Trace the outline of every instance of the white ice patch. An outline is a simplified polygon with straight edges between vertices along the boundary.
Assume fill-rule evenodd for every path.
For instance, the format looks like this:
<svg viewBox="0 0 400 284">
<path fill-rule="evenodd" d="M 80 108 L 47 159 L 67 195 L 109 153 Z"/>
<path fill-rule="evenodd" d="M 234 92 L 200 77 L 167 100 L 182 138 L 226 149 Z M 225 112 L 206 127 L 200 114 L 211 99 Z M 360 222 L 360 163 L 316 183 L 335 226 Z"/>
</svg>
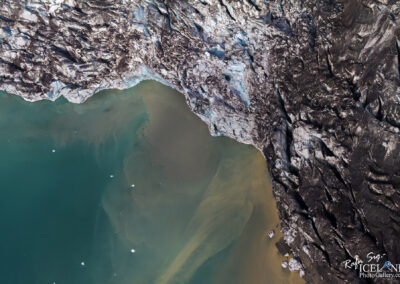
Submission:
<svg viewBox="0 0 400 284">
<path fill-rule="evenodd" d="M 308 147 L 309 142 L 310 144 L 311 137 L 307 130 L 301 127 L 297 128 L 295 128 L 293 132 L 294 144 L 295 151 L 299 154 L 306 159 L 309 159 L 310 155 L 310 153 Z"/>
<path fill-rule="evenodd" d="M 282 233 L 284 233 L 284 239 L 286 243 L 290 245 L 294 240 L 296 235 L 296 231 L 294 229 L 290 228 L 291 229 L 286 230 Z"/>
<path fill-rule="evenodd" d="M 245 72 L 246 66 L 244 63 L 240 62 L 230 62 L 227 67 L 226 74 L 230 76 L 229 86 L 230 85 L 231 86 L 231 90 L 236 93 L 245 104 L 247 106 L 251 105 L 250 104 L 250 100 L 244 83 L 245 81 Z"/>
<path fill-rule="evenodd" d="M 21 14 L 20 13 L 20 18 L 24 19 L 24 20 L 32 22 L 36 22 L 38 21 L 38 17 L 34 14 L 28 10 L 26 9 L 25 8 Z"/>
<path fill-rule="evenodd" d="M 291 258 L 289 261 L 289 270 L 292 272 L 300 270 L 302 270 L 302 266 L 300 262 L 294 258 Z"/>
<path fill-rule="evenodd" d="M 123 81 L 123 88 L 130 88 L 138 84 L 143 81 L 148 80 L 154 80 L 159 82 L 163 84 L 164 85 L 174 88 L 171 84 L 158 74 L 153 71 L 147 67 L 146 66 L 142 66 L 138 68 L 138 69 L 134 74 L 134 75 L 127 78 Z"/>
<path fill-rule="evenodd" d="M 393 140 L 395 139 L 391 139 L 388 141 L 384 141 L 382 144 L 382 145 L 385 149 L 386 150 L 385 157 L 386 158 L 390 156 L 392 152 L 396 149 L 396 141 Z"/>
<path fill-rule="evenodd" d="M 54 101 L 55 100 L 61 95 L 61 90 L 66 86 L 63 82 L 59 81 L 55 81 L 50 84 L 51 89 L 46 95 L 48 98 Z"/>
</svg>

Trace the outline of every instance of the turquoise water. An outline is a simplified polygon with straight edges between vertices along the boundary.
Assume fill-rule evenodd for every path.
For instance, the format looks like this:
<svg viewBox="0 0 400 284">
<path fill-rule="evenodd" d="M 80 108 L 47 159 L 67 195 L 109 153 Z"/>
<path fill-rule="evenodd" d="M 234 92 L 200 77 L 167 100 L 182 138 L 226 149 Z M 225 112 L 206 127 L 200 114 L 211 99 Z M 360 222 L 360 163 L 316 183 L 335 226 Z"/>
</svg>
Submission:
<svg viewBox="0 0 400 284">
<path fill-rule="evenodd" d="M 31 283 L 119 283 L 192 283 L 290 283 L 298 281 L 298 277 L 281 269 L 280 262 L 284 259 L 278 255 L 273 241 L 266 238 L 266 233 L 277 226 L 278 221 L 264 159 L 259 152 L 249 146 L 241 145 L 227 138 L 214 138 L 209 135 L 206 125 L 190 112 L 182 96 L 171 89 L 154 82 L 145 82 L 136 87 L 125 91 L 103 91 L 81 105 L 70 104 L 66 101 L 28 103 L 15 96 L 0 93 L 0 195 L 0 257 L 0 283 L 20 284 Z"/>
</svg>

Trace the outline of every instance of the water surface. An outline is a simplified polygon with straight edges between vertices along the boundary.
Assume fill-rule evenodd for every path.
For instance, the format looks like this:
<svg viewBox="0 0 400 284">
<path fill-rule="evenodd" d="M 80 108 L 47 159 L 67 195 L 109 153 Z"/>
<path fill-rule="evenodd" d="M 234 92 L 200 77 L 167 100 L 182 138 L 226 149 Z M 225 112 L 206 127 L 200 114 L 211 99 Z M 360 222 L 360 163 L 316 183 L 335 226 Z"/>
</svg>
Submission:
<svg viewBox="0 0 400 284">
<path fill-rule="evenodd" d="M 103 91 L 81 105 L 70 104 L 66 101 L 28 103 L 15 96 L 0 94 L 0 195 L 0 257 L 0 283 L 20 284 L 31 283 L 101 283 L 169 284 L 188 283 L 192 284 L 215 283 L 299 283 L 299 275 L 282 270 L 281 263 L 284 257 L 279 256 L 274 244 L 278 239 L 269 240 L 265 234 L 272 229 L 277 230 L 278 219 L 265 162 L 260 153 L 253 148 L 222 137 L 211 137 L 205 124 L 188 110 L 183 96 L 171 89 L 154 82 L 145 82 L 136 87 L 125 91 Z"/>
</svg>

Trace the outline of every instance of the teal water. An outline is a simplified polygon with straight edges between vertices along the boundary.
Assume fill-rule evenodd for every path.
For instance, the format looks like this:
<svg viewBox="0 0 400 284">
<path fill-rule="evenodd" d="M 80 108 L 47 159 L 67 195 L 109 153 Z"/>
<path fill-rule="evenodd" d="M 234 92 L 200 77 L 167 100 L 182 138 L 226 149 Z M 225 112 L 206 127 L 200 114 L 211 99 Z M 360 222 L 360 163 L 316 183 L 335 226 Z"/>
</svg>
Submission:
<svg viewBox="0 0 400 284">
<path fill-rule="evenodd" d="M 273 241 L 266 238 L 266 233 L 277 226 L 278 220 L 264 159 L 259 152 L 249 146 L 241 145 L 227 138 L 214 138 L 209 135 L 206 125 L 190 112 L 182 96 L 173 90 L 154 82 L 145 82 L 136 87 L 125 91 L 103 91 L 81 105 L 70 104 L 66 101 L 28 103 L 15 96 L 0 93 L 0 229 L 0 283 L 20 284 L 31 283 L 91 283 L 95 284 L 112 283 L 161 283 L 294 283 L 299 281 L 298 276 L 282 270 L 279 263 L 284 259 L 278 255 Z"/>
</svg>

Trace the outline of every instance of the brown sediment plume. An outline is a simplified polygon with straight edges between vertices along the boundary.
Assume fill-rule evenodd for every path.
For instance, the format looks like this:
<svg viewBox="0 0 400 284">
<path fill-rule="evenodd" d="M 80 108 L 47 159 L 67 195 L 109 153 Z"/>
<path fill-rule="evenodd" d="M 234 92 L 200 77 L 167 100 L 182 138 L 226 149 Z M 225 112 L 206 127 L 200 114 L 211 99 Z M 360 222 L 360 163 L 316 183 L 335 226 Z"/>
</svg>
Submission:
<svg viewBox="0 0 400 284">
<path fill-rule="evenodd" d="M 275 228 L 278 219 L 265 162 L 260 152 L 249 146 L 239 145 L 227 138 L 213 138 L 209 136 L 205 125 L 194 116 L 188 119 L 183 119 L 187 113 L 183 98 L 177 93 L 159 85 L 148 84 L 139 89 L 150 117 L 142 133 L 146 156 L 134 155 L 126 157 L 124 171 L 128 185 L 133 179 L 136 185 L 134 191 L 111 189 L 103 200 L 103 204 L 118 234 L 127 245 L 143 245 L 158 254 L 162 263 L 153 263 L 152 269 L 154 277 L 150 281 L 157 283 L 188 283 L 206 263 L 224 251 L 223 263 L 218 264 L 218 269 L 209 276 L 217 283 L 223 283 L 248 280 L 267 279 L 272 283 L 283 280 L 287 282 L 294 276 L 281 269 L 281 261 L 285 259 L 278 255 L 273 241 L 266 237 L 267 228 Z M 173 131 L 167 144 L 164 139 L 156 139 L 169 131 Z M 187 147 L 182 149 L 179 140 L 189 142 Z M 166 102 L 160 104 L 160 95 L 165 95 Z M 148 93 L 158 88 L 165 93 Z M 143 168 L 152 171 L 145 176 Z M 189 169 L 183 169 L 181 165 L 189 164 Z M 199 156 L 205 161 L 196 163 Z M 185 131 L 175 131 L 182 126 Z M 189 175 L 182 179 L 180 175 Z M 132 276 L 132 280 L 140 281 Z"/>
</svg>

